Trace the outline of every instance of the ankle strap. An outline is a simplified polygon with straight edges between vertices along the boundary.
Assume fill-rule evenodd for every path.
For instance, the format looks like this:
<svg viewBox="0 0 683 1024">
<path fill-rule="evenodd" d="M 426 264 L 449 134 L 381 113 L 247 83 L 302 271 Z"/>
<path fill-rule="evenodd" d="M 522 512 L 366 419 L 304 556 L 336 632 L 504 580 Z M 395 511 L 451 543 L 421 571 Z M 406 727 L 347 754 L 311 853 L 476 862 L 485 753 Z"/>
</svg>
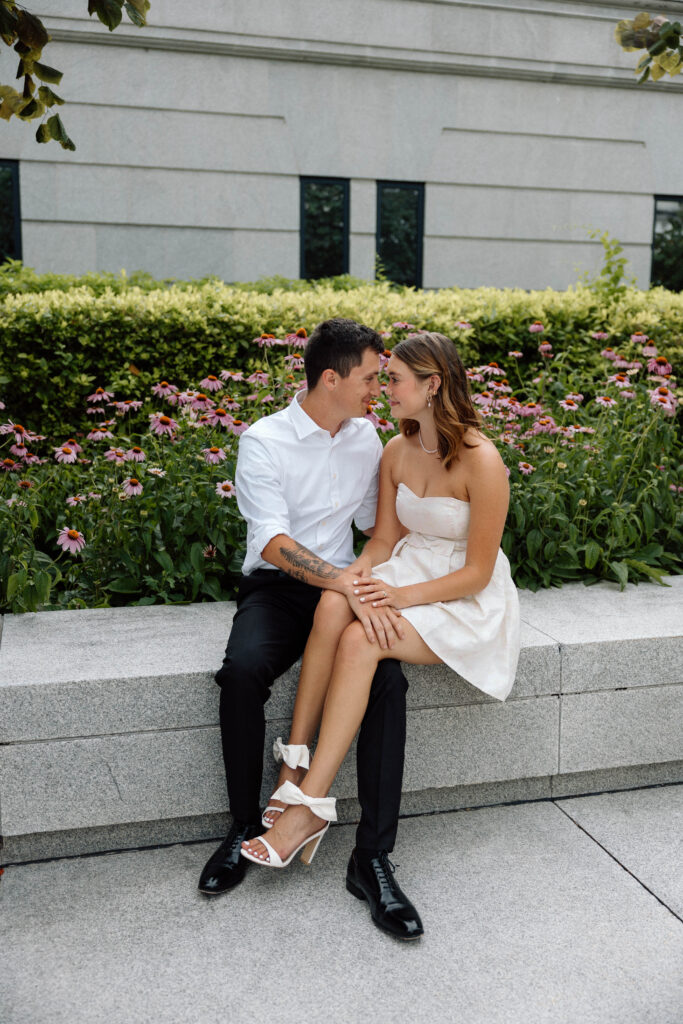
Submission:
<svg viewBox="0 0 683 1024">
<path fill-rule="evenodd" d="M 287 781 L 273 794 L 273 798 L 281 801 L 289 805 L 305 805 L 317 816 L 326 821 L 337 821 L 336 806 L 336 799 L 328 797 L 312 797 L 302 792 L 302 790 L 291 782 Z"/>
<path fill-rule="evenodd" d="M 299 767 L 308 769 L 310 761 L 310 753 L 307 745 L 287 745 L 282 742 L 282 738 L 278 736 L 273 745 L 273 755 L 276 762 L 284 761 L 285 764 L 292 769 Z"/>
</svg>

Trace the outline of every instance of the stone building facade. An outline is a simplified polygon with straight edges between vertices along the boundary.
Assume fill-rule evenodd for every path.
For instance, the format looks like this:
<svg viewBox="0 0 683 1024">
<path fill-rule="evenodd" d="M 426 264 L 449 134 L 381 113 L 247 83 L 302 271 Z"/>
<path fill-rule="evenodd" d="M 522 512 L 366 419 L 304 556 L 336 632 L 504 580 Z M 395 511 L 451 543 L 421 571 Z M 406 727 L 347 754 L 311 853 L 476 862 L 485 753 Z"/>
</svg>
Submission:
<svg viewBox="0 0 683 1024">
<path fill-rule="evenodd" d="M 22 259 L 39 270 L 63 271 L 145 269 L 158 276 L 186 278 L 214 274 L 227 281 L 300 274 L 321 204 L 305 206 L 318 184 L 339 204 L 334 235 L 318 224 L 344 270 L 372 279 L 377 251 L 391 245 L 389 217 L 407 208 L 410 220 L 393 242 L 411 249 L 414 280 L 426 287 L 483 285 L 563 288 L 601 262 L 602 249 L 587 231 L 606 230 L 621 241 L 640 285 L 648 286 L 656 203 L 679 202 L 683 193 L 683 77 L 637 88 L 633 71 L 636 54 L 623 54 L 612 37 L 616 21 L 640 11 L 641 3 L 533 0 L 201 0 L 152 0 L 149 27 L 140 30 L 125 22 L 113 33 L 86 14 L 86 0 L 41 0 L 34 5 L 53 37 L 47 60 L 66 73 L 59 91 L 69 102 L 60 111 L 77 152 L 34 143 L 34 126 L 13 121 L 0 127 L 0 157 L 19 185 Z M 681 16 L 683 3 L 658 3 L 656 11 Z M 3 53 L 0 77 L 7 78 L 8 58 Z"/>
</svg>

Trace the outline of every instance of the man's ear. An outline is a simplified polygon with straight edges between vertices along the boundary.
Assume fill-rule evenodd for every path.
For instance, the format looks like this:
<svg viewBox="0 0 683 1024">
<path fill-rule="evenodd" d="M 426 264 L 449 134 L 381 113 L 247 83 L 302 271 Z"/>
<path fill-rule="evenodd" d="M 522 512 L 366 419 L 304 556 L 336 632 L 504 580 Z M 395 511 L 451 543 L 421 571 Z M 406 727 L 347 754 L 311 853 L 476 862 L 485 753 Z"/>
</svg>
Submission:
<svg viewBox="0 0 683 1024">
<path fill-rule="evenodd" d="M 338 376 L 334 370 L 330 369 L 325 369 L 322 373 L 320 379 L 323 384 L 328 391 L 334 390 L 337 384 Z"/>
</svg>

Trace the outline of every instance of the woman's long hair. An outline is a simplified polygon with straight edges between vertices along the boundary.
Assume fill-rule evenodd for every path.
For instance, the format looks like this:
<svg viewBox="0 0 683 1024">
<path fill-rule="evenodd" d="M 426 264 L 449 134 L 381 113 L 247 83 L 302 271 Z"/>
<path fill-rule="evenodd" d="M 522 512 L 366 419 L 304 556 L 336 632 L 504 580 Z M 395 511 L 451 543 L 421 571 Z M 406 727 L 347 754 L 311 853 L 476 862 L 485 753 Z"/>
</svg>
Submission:
<svg viewBox="0 0 683 1024">
<path fill-rule="evenodd" d="M 481 429 L 482 420 L 472 402 L 466 371 L 454 343 L 442 334 L 431 332 L 421 332 L 409 336 L 394 347 L 391 353 L 406 364 L 419 379 L 425 380 L 435 373 L 441 378 L 441 386 L 432 397 L 434 421 L 437 432 L 439 457 L 447 470 L 457 457 L 461 445 L 473 447 L 463 440 L 467 427 Z M 419 432 L 419 424 L 415 419 L 400 419 L 400 432 L 407 437 Z"/>
</svg>

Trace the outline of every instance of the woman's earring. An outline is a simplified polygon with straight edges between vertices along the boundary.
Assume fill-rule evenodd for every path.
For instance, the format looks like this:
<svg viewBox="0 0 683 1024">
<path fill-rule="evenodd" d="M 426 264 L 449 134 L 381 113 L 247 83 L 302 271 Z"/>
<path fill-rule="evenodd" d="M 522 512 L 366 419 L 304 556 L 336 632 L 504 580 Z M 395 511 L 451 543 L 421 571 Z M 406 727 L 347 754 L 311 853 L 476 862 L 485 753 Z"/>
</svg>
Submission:
<svg viewBox="0 0 683 1024">
<path fill-rule="evenodd" d="M 431 408 L 432 404 L 432 397 L 431 392 L 427 392 L 427 398 L 426 405 L 427 403 L 427 408 Z"/>
</svg>

